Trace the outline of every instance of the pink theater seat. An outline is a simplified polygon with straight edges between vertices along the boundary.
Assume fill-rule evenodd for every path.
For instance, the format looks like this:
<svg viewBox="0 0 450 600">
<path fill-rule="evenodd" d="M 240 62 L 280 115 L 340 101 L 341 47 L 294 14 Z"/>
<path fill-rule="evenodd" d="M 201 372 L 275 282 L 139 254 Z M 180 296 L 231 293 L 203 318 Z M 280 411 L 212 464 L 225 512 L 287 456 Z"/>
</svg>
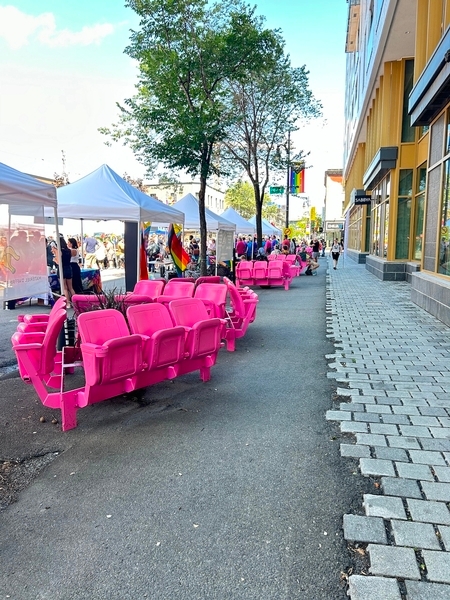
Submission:
<svg viewBox="0 0 450 600">
<path fill-rule="evenodd" d="M 181 278 L 177 279 L 174 278 L 168 281 L 164 288 L 163 294 L 156 298 L 157 302 L 168 305 L 170 301 L 180 298 L 193 297 L 194 292 L 195 288 L 195 283 L 192 281 L 187 281 Z"/>
<path fill-rule="evenodd" d="M 161 304 L 155 303 L 131 306 L 127 310 L 127 316 L 131 332 L 145 336 L 143 356 L 147 369 L 152 370 L 173 365 L 183 360 L 185 356 L 185 331 L 184 327 L 174 325 L 167 307 Z M 176 376 L 177 372 L 175 369 L 172 373 L 167 373 L 165 378 L 173 378 L 169 375 Z"/>
<path fill-rule="evenodd" d="M 170 302 L 169 311 L 175 324 L 184 327 L 186 331 L 185 348 L 187 355 L 184 365 L 185 372 L 194 370 L 194 366 L 199 369 L 202 380 L 207 381 L 210 377 L 210 368 L 215 364 L 221 344 L 222 335 L 225 324 L 224 320 L 210 317 L 204 304 L 199 298 L 182 298 Z"/>
<path fill-rule="evenodd" d="M 225 333 L 225 338 L 228 351 L 235 351 L 235 340 L 244 336 L 250 324 L 255 320 L 258 297 L 254 292 L 252 297 L 242 297 L 237 288 L 228 278 L 224 277 L 224 282 L 227 286 L 232 308 L 228 313 L 227 326 Z"/>
<path fill-rule="evenodd" d="M 226 310 L 227 288 L 225 284 L 221 283 L 202 283 L 196 286 L 194 296 L 196 298 L 200 298 L 204 303 L 208 311 L 209 316 L 216 317 L 224 319 L 226 316 Z"/>
<path fill-rule="evenodd" d="M 133 294 L 139 294 L 151 297 L 153 300 L 162 294 L 166 283 L 165 279 L 159 279 L 155 280 L 142 280 L 137 282 L 134 287 Z"/>
<path fill-rule="evenodd" d="M 264 261 L 257 261 L 254 263 L 253 274 L 253 281 L 255 286 L 263 286 L 268 285 L 268 271 L 270 267 L 273 263 L 271 262 L 268 263 Z"/>
</svg>

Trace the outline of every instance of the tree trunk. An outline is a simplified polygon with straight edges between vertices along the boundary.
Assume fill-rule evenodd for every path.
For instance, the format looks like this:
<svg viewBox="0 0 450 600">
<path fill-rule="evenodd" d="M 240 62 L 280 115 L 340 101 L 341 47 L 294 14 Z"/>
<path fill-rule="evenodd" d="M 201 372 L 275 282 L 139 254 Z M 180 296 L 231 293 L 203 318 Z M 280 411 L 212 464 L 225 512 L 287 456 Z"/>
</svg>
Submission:
<svg viewBox="0 0 450 600">
<path fill-rule="evenodd" d="M 259 185 L 255 183 L 254 188 L 255 201 L 256 213 L 256 227 L 258 248 L 262 247 L 263 243 L 262 226 L 262 207 L 263 205 Z"/>
<path fill-rule="evenodd" d="M 205 211 L 205 197 L 207 181 L 206 177 L 200 174 L 199 206 L 200 235 L 200 272 L 203 277 L 207 274 L 207 261 L 206 257 L 207 243 L 207 229 Z"/>
</svg>

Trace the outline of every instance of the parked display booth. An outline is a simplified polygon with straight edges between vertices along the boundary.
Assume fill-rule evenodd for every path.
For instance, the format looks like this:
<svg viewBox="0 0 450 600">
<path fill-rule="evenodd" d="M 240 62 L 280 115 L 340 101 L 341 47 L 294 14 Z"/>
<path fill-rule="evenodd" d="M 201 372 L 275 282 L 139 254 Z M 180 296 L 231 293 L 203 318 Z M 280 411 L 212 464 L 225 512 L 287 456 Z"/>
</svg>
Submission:
<svg viewBox="0 0 450 600">
<path fill-rule="evenodd" d="M 54 220 L 56 230 L 58 233 L 57 196 L 55 188 L 0 162 L 0 307 L 3 308 L 4 302 L 47 294 L 49 288 L 47 272 L 46 250 L 44 224 L 46 215 L 50 215 Z"/>
<path fill-rule="evenodd" d="M 166 224 L 173 223 L 184 225 L 185 217 L 183 213 L 142 192 L 129 184 L 108 166 L 104 164 L 93 172 L 69 185 L 58 188 L 58 213 L 60 217 L 75 219 L 96 220 L 120 220 L 125 222 L 125 277 L 127 290 L 132 290 L 139 277 L 139 258 L 141 243 L 139 232 L 140 223 L 149 222 L 153 223 L 157 222 Z M 135 252 L 126 252 L 131 247 Z"/>
</svg>

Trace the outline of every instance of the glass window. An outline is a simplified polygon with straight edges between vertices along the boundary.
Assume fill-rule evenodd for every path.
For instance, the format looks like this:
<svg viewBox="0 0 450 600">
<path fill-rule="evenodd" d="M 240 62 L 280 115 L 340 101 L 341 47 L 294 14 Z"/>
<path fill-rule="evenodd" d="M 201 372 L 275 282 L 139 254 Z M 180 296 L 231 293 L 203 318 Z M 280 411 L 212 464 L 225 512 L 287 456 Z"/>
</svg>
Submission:
<svg viewBox="0 0 450 600">
<path fill-rule="evenodd" d="M 448 154 L 450 151 L 450 109 L 447 109 L 447 137 L 445 154 Z"/>
<path fill-rule="evenodd" d="M 445 275 L 450 276 L 450 180 L 450 159 L 444 162 L 444 178 L 443 195 L 441 213 L 441 221 L 439 247 L 439 265 L 438 272 Z"/>
<path fill-rule="evenodd" d="M 424 209 L 425 195 L 427 172 L 426 165 L 422 165 L 417 172 L 417 178 L 414 211 L 414 239 L 413 254 L 412 259 L 420 261 L 422 258 L 423 238 L 424 216 Z"/>
<path fill-rule="evenodd" d="M 395 259 L 409 259 L 409 253 L 410 232 L 411 212 L 412 194 L 413 170 L 400 170 L 400 175 L 398 195 L 398 204 L 397 225 L 396 236 Z"/>
<path fill-rule="evenodd" d="M 389 224 L 389 200 L 387 200 L 384 204 L 384 216 L 383 249 L 383 257 L 387 259 L 388 251 L 388 246 Z"/>
<path fill-rule="evenodd" d="M 411 126 L 411 121 L 410 116 L 408 113 L 408 101 L 413 85 L 414 61 L 411 59 L 405 61 L 404 89 L 403 94 L 402 128 L 401 138 L 401 142 L 414 142 L 415 136 L 415 128 Z"/>
</svg>

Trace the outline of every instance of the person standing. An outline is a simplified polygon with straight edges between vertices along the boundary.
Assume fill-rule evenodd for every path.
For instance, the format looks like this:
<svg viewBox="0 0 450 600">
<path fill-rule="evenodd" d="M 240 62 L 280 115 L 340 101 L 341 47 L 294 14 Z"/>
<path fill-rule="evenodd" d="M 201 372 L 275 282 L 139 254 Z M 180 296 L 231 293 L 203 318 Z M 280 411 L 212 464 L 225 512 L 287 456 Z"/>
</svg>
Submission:
<svg viewBox="0 0 450 600">
<path fill-rule="evenodd" d="M 71 258 L 70 263 L 72 271 L 72 286 L 74 293 L 79 294 L 83 294 L 84 291 L 82 283 L 80 264 L 79 264 L 81 259 L 78 247 L 78 243 L 76 239 L 72 237 L 69 237 L 67 243 L 68 246 L 71 251 Z"/>
<path fill-rule="evenodd" d="M 333 269 L 336 271 L 339 258 L 341 251 L 341 245 L 336 238 L 331 248 L 331 253 L 333 261 Z"/>
<path fill-rule="evenodd" d="M 84 266 L 88 269 L 97 268 L 97 261 L 95 252 L 99 245 L 97 240 L 93 237 L 89 236 L 85 238 L 84 243 L 85 259 Z"/>
</svg>

